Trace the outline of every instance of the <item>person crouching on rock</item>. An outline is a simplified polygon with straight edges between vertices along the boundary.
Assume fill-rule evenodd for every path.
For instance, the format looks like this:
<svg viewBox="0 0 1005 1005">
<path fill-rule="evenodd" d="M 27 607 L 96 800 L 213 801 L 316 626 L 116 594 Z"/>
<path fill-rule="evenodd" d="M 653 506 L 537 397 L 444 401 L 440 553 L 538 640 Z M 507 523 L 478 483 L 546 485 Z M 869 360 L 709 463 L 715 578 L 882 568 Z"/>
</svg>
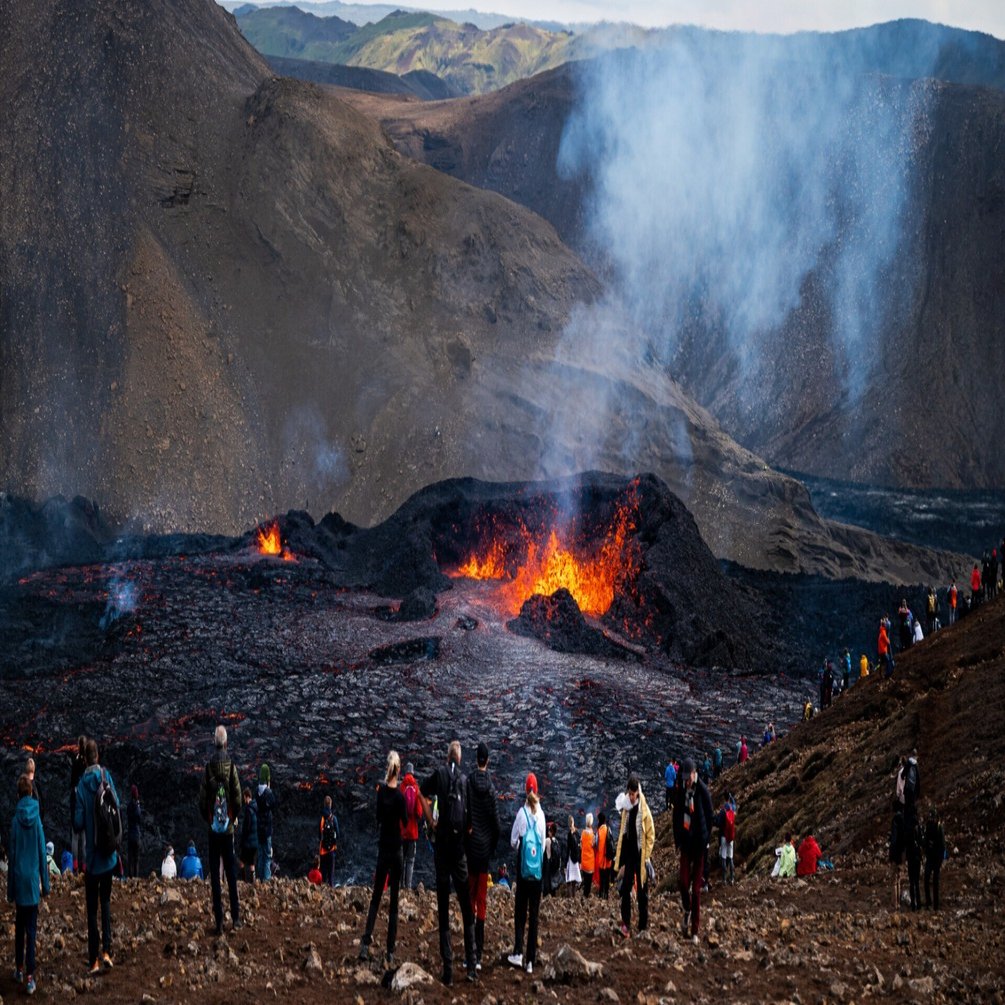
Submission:
<svg viewBox="0 0 1005 1005">
<path fill-rule="evenodd" d="M 396 751 L 392 750 L 388 753 L 384 785 L 378 786 L 376 814 L 379 831 L 377 857 L 374 881 L 364 933 L 360 941 L 359 959 L 369 960 L 369 948 L 385 883 L 389 885 L 389 910 L 386 948 L 388 969 L 393 967 L 398 918 L 398 900 L 403 866 L 402 853 L 402 834 L 407 824 L 406 802 L 399 789 L 400 759 Z"/>
<path fill-rule="evenodd" d="M 121 817 L 119 821 L 117 838 L 111 831 L 112 802 L 116 814 L 120 805 L 111 774 L 99 765 L 98 747 L 94 739 L 87 739 L 85 746 L 86 769 L 76 789 L 74 827 L 84 832 L 85 890 L 88 927 L 88 950 L 89 974 L 99 973 L 102 963 L 107 970 L 113 966 L 110 955 L 111 943 L 111 924 L 110 901 L 113 874 L 119 863 L 117 847 L 121 840 Z M 101 940 L 103 952 L 99 962 L 97 916 L 100 901 L 102 921 Z M 101 787 L 103 795 L 100 806 L 109 808 L 109 812 L 98 813 L 98 793 Z"/>
<path fill-rule="evenodd" d="M 236 767 L 227 750 L 227 730 L 222 724 L 217 726 L 214 735 L 215 753 L 207 764 L 199 795 L 199 806 L 202 817 L 208 824 L 209 866 L 216 936 L 223 932 L 223 912 L 220 867 L 222 862 L 228 885 L 232 925 L 235 930 L 242 927 L 239 907 L 236 860 L 234 841 L 234 823 L 240 810 L 242 795 Z"/>
<path fill-rule="evenodd" d="M 648 867 L 655 841 L 655 830 L 652 814 L 642 793 L 638 777 L 633 773 L 628 780 L 625 792 L 618 795 L 615 806 L 621 813 L 621 824 L 614 866 L 621 886 L 621 934 L 627 938 L 630 932 L 631 918 L 631 896 L 633 887 L 637 887 L 638 909 L 638 931 L 646 930 L 648 923 Z M 697 778 L 697 772 L 693 761 L 687 761 L 684 766 L 685 776 Z M 700 866 L 703 851 L 699 849 L 697 862 L 698 890 L 702 874 Z M 712 818 L 710 806 L 708 818 Z"/>
<path fill-rule="evenodd" d="M 529 773 L 526 780 L 526 801 L 517 814 L 511 829 L 511 846 L 516 849 L 518 866 L 514 915 L 515 936 L 513 953 L 506 958 L 511 965 L 524 968 L 532 974 L 537 951 L 539 910 L 542 894 L 543 864 L 545 852 L 546 831 L 545 818 L 538 796 L 536 775 Z M 530 914 L 526 948 L 524 953 L 524 929 Z"/>
<path fill-rule="evenodd" d="M 680 851 L 679 882 L 683 912 L 681 926 L 682 934 L 697 938 L 700 922 L 700 895 L 702 884 L 702 869 L 708 844 L 713 818 L 713 807 L 709 790 L 698 778 L 694 761 L 689 759 L 685 764 L 683 788 L 674 809 L 673 826 L 675 843 Z"/>
<path fill-rule="evenodd" d="M 38 801 L 32 797 L 32 781 L 26 773 L 19 777 L 17 787 L 18 801 L 11 827 L 7 879 L 7 898 L 15 904 L 15 981 L 19 984 L 27 977 L 26 991 L 30 995 L 35 993 L 36 951 L 36 936 L 40 888 L 43 895 L 48 895 L 50 891 L 49 871 L 46 865 L 45 841 Z"/>
</svg>

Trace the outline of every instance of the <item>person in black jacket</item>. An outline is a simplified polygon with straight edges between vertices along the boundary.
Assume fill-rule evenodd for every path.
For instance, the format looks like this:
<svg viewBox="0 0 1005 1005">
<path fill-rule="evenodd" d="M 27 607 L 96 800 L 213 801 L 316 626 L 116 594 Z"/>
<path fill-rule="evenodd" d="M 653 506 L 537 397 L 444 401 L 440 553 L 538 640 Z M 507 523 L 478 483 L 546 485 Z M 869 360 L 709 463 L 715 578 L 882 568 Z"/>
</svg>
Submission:
<svg viewBox="0 0 1005 1005">
<path fill-rule="evenodd" d="M 683 911 L 681 927 L 682 933 L 696 939 L 700 921 L 700 897 L 703 879 L 703 865 L 713 822 L 713 807 L 709 790 L 699 779 L 695 762 L 690 758 L 683 764 L 681 789 L 674 803 L 673 816 L 674 841 L 680 852 L 679 881 Z"/>
<path fill-rule="evenodd" d="M 223 915 L 220 867 L 222 861 L 227 879 L 233 930 L 242 927 L 239 908 L 236 861 L 234 843 L 234 824 L 240 809 L 242 796 L 236 767 L 227 750 L 227 731 L 223 725 L 217 725 L 214 736 L 215 752 L 207 765 L 199 794 L 200 813 L 209 826 L 209 867 L 215 923 L 215 934 L 220 935 L 223 929 Z M 221 789 L 223 801 L 219 808 L 219 821 L 217 802 Z"/>
<path fill-rule="evenodd" d="M 500 831 L 495 790 L 488 770 L 489 750 L 484 742 L 479 742 L 476 755 L 477 771 L 468 778 L 468 803 L 470 815 L 470 828 L 465 841 L 469 875 L 468 881 L 475 922 L 475 970 L 481 970 L 484 946 L 485 924 L 487 904 L 487 883 L 491 860 L 498 842 Z"/>
<path fill-rule="evenodd" d="M 388 754 L 384 785 L 378 786 L 376 813 L 379 831 L 377 857 L 373 888 L 370 901 L 365 930 L 360 942 L 359 958 L 366 961 L 369 957 L 369 948 L 385 883 L 389 886 L 389 909 L 387 939 L 387 967 L 393 969 L 398 917 L 398 899 L 403 865 L 402 850 L 402 832 L 407 822 L 407 812 L 405 800 L 398 787 L 400 772 L 400 759 L 397 751 L 391 750 Z"/>
<path fill-rule="evenodd" d="M 459 901 L 462 917 L 467 978 L 471 983 L 477 980 L 474 951 L 474 920 L 468 883 L 468 871 L 464 839 L 470 827 L 470 817 L 466 804 L 467 783 L 461 768 L 461 747 L 459 741 L 453 739 L 448 746 L 447 762 L 425 779 L 420 787 L 423 809 L 428 826 L 435 831 L 434 857 L 440 949 L 443 966 L 442 982 L 449 987 L 453 980 L 452 951 L 450 943 L 449 910 L 450 888 L 452 884 Z M 435 798 L 437 806 L 437 819 L 433 819 L 432 802 Z"/>
<path fill-rule="evenodd" d="M 925 907 L 939 910 L 939 886 L 940 872 L 946 849 L 944 832 L 936 807 L 931 806 L 924 832 L 923 844 L 925 853 L 925 868 L 924 879 Z M 934 892 L 934 899 L 929 895 Z"/>
</svg>

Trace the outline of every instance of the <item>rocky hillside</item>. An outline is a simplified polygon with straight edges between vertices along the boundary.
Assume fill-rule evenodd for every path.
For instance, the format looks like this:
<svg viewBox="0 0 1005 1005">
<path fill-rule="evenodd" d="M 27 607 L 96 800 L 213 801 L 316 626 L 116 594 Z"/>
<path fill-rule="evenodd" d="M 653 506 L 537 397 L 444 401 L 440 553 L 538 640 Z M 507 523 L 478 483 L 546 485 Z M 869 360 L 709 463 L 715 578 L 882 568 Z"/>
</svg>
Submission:
<svg viewBox="0 0 1005 1005">
<path fill-rule="evenodd" d="M 589 468 L 630 473 L 651 469 L 688 505 L 713 553 L 759 567 L 909 581 L 927 580 L 930 559 L 818 519 L 803 488 L 736 445 L 675 383 L 648 361 L 598 359 L 594 350 L 628 322 L 616 311 L 592 320 L 582 343 L 558 345 L 571 314 L 599 298 L 602 284 L 545 221 L 511 201 L 457 181 L 397 153 L 376 123 L 326 89 L 272 75 L 227 14 L 209 0 L 102 1 L 82 15 L 75 4 L 40 2 L 2 6 L 10 30 L 0 38 L 0 92 L 9 125 L 0 135 L 0 169 L 14 181 L 0 211 L 0 436 L 0 484 L 23 498 L 81 494 L 97 501 L 112 524 L 133 517 L 141 528 L 237 533 L 285 509 L 333 510 L 362 525 L 378 521 L 425 484 L 461 474 L 496 480 L 549 477 Z"/>
<path fill-rule="evenodd" d="M 888 232 L 876 221 L 872 238 L 862 238 L 852 205 L 862 192 L 835 178 L 837 212 L 817 257 L 809 256 L 784 311 L 748 331 L 726 289 L 731 269 L 744 276 L 751 257 L 734 262 L 713 239 L 706 277 L 694 287 L 671 267 L 664 279 L 679 292 L 654 311 L 644 295 L 647 254 L 662 267 L 680 259 L 669 220 L 636 243 L 622 241 L 612 222 L 636 210 L 629 191 L 653 180 L 643 153 L 651 142 L 653 159 L 666 159 L 674 148 L 643 132 L 637 115 L 623 129 L 614 110 L 628 98 L 612 80 L 647 79 L 661 66 L 655 41 L 642 53 L 571 65 L 479 98 L 421 107 L 357 99 L 358 106 L 379 119 L 400 150 L 448 173 L 521 202 L 551 221 L 565 240 L 603 272 L 622 279 L 629 301 L 638 300 L 639 323 L 650 327 L 670 372 L 743 444 L 777 465 L 842 479 L 917 487 L 984 488 L 1005 485 L 1005 457 L 998 448 L 1005 420 L 997 407 L 1005 377 L 1002 230 L 1005 217 L 1005 177 L 1002 173 L 1005 44 L 991 38 L 910 21 L 816 40 L 823 69 L 808 74 L 798 47 L 806 40 L 734 39 L 682 30 L 668 42 L 679 60 L 776 63 L 788 85 L 775 95 L 780 108 L 820 73 L 835 73 L 844 90 L 862 88 L 852 106 L 876 109 L 891 137 L 883 148 L 903 169 L 903 190 L 877 195 L 881 207 L 901 206 Z M 787 259 L 773 245 L 763 249 L 765 296 L 742 309 L 759 313 Z M 559 169 L 559 152 L 572 117 L 581 125 L 578 167 Z M 602 150 L 638 152 L 637 160 L 611 174 Z M 878 265 L 865 261 L 885 240 L 898 249 Z M 682 186 L 707 190 L 677 161 Z M 685 151 L 708 152 L 700 128 Z M 784 212 L 776 206 L 766 217 L 784 229 Z M 842 247 L 864 241 L 851 259 L 841 258 Z M 725 177 L 718 188 L 720 198 L 736 186 Z M 674 185 L 673 167 L 660 175 L 663 184 Z M 842 127 L 842 136 L 853 133 L 854 115 Z M 683 200 L 681 227 L 692 226 Z M 767 167 L 764 189 L 778 181 Z M 738 244 L 750 239 L 745 231 L 732 235 Z"/>
</svg>

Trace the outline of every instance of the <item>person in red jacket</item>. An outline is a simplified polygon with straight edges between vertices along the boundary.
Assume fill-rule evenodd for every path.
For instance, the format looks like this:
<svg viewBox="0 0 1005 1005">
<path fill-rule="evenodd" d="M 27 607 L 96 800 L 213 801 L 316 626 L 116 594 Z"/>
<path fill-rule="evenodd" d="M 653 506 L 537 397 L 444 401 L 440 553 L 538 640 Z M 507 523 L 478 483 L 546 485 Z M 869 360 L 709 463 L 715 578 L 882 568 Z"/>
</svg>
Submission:
<svg viewBox="0 0 1005 1005">
<path fill-rule="evenodd" d="M 798 851 L 797 876 L 814 875 L 817 871 L 818 859 L 822 857 L 821 849 L 813 836 L 808 834 L 800 844 Z"/>
<path fill-rule="evenodd" d="M 414 770 L 413 764 L 409 762 L 401 782 L 401 792 L 406 801 L 407 823 L 402 831 L 403 859 L 403 888 L 413 889 L 413 876 L 419 832 L 419 821 L 422 815 L 422 805 L 419 796 L 418 784 L 413 774 Z"/>
<path fill-rule="evenodd" d="M 979 601 L 981 596 L 982 582 L 981 572 L 978 563 L 975 562 L 971 575 L 971 585 L 972 601 L 975 606 Z"/>
</svg>

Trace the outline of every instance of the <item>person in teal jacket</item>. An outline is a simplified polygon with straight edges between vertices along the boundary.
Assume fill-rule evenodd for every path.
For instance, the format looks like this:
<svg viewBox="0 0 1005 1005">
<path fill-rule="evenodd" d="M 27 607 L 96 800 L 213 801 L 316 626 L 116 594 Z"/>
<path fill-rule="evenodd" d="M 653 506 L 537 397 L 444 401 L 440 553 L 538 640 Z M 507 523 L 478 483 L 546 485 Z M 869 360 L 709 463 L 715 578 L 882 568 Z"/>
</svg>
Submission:
<svg viewBox="0 0 1005 1005">
<path fill-rule="evenodd" d="M 103 776 L 111 788 L 117 804 L 121 805 L 110 773 L 99 765 L 97 743 L 92 739 L 87 739 L 85 747 L 86 768 L 77 786 L 75 799 L 74 826 L 75 830 L 84 832 L 84 854 L 86 866 L 85 889 L 88 926 L 88 949 L 89 973 L 94 974 L 100 971 L 103 963 L 105 969 L 111 969 L 111 923 L 110 900 L 113 874 L 118 864 L 118 853 L 114 851 L 107 855 L 97 848 L 95 836 L 95 801 L 98 788 Z M 98 940 L 97 913 L 100 901 L 102 924 L 101 936 L 102 958 L 98 959 Z"/>
<path fill-rule="evenodd" d="M 34 994 L 35 990 L 37 917 L 40 894 L 49 895 L 50 883 L 46 863 L 45 840 L 38 801 L 32 797 L 32 781 L 26 773 L 19 777 L 17 789 L 19 799 L 11 827 L 9 846 L 9 861 L 7 879 L 7 899 L 15 904 L 15 978 L 18 984 L 27 976 L 27 994 Z"/>
</svg>

